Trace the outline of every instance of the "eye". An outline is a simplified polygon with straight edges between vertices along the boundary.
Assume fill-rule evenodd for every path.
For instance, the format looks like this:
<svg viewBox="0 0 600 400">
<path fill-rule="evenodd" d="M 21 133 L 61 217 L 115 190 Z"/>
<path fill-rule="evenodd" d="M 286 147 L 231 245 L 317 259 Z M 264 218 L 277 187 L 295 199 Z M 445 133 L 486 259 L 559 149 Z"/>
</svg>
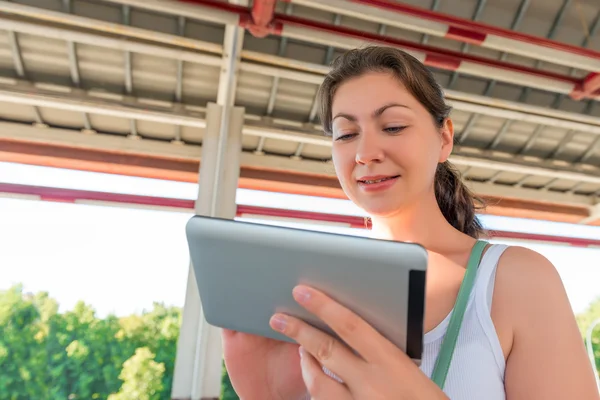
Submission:
<svg viewBox="0 0 600 400">
<path fill-rule="evenodd" d="M 338 141 L 346 141 L 356 136 L 356 133 L 350 133 L 339 136 L 334 140 Z"/>
<path fill-rule="evenodd" d="M 398 133 L 399 133 L 405 129 L 407 127 L 405 126 L 397 126 L 393 127 L 389 127 L 384 129 L 385 132 L 393 134 Z"/>
</svg>

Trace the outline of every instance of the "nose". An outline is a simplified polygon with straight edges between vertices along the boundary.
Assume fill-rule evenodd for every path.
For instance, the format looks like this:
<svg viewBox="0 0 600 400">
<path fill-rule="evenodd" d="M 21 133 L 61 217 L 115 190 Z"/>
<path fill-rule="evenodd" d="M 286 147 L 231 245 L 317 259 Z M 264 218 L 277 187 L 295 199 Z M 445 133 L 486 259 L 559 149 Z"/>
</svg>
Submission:
<svg viewBox="0 0 600 400">
<path fill-rule="evenodd" d="M 376 135 L 371 134 L 364 132 L 359 138 L 358 146 L 356 152 L 356 163 L 358 164 L 367 165 L 375 163 L 381 163 L 385 157 L 385 153 L 383 147 L 379 142 Z"/>
</svg>

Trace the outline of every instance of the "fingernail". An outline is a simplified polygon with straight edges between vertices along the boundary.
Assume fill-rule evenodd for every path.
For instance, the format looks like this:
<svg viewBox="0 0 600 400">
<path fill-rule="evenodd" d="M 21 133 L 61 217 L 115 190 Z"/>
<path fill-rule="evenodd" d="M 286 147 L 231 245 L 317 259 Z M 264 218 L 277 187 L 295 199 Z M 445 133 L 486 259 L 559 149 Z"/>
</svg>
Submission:
<svg viewBox="0 0 600 400">
<path fill-rule="evenodd" d="M 295 300 L 302 304 L 306 304 L 310 300 L 311 294 L 307 287 L 299 286 L 295 288 L 294 289 L 293 293 Z"/>
<path fill-rule="evenodd" d="M 299 354 L 301 359 L 302 359 L 305 353 L 305 349 L 301 346 L 299 348 Z"/>
<path fill-rule="evenodd" d="M 286 320 L 284 316 L 277 314 L 272 319 L 272 324 L 274 329 L 278 331 L 283 332 L 285 331 L 286 324 Z"/>
</svg>

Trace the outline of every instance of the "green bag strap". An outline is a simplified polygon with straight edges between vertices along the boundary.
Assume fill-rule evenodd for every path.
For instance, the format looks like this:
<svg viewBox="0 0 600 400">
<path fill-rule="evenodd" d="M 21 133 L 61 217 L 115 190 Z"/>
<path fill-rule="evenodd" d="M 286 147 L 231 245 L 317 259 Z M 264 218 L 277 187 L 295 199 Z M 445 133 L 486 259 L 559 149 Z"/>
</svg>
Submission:
<svg viewBox="0 0 600 400">
<path fill-rule="evenodd" d="M 470 296 L 483 252 L 488 243 L 485 241 L 477 241 L 472 250 L 464 277 L 450 319 L 448 328 L 444 338 L 433 370 L 431 379 L 435 383 L 442 389 L 443 389 L 451 363 L 459 333 Z"/>
</svg>

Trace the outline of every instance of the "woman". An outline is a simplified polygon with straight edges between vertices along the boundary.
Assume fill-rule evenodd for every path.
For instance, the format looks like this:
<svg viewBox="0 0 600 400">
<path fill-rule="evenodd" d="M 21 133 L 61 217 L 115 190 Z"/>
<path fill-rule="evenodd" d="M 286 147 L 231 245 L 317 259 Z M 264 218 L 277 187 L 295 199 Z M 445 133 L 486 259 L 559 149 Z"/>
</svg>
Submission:
<svg viewBox="0 0 600 400">
<path fill-rule="evenodd" d="M 225 360 L 233 386 L 242 400 L 351 399 L 454 399 L 516 400 L 559 399 L 593 400 L 599 398 L 593 374 L 571 309 L 560 279 L 552 264 L 539 254 L 524 248 L 495 245 L 486 247 L 478 269 L 443 390 L 430 379 L 465 272 L 465 268 L 482 229 L 475 215 L 476 201 L 447 161 L 453 148 L 454 128 L 441 89 L 429 71 L 413 57 L 397 49 L 381 47 L 370 47 L 349 52 L 337 59 L 320 89 L 321 117 L 325 132 L 332 136 L 335 171 L 346 195 L 371 216 L 374 235 L 378 238 L 421 243 L 430 254 L 427 281 L 423 364 L 418 366 L 358 317 L 322 293 L 307 287 L 296 287 L 293 294 L 298 302 L 321 319 L 340 335 L 351 349 L 297 319 L 283 315 L 273 315 L 271 326 L 296 341 L 300 346 L 231 331 L 223 332 Z"/>
</svg>

